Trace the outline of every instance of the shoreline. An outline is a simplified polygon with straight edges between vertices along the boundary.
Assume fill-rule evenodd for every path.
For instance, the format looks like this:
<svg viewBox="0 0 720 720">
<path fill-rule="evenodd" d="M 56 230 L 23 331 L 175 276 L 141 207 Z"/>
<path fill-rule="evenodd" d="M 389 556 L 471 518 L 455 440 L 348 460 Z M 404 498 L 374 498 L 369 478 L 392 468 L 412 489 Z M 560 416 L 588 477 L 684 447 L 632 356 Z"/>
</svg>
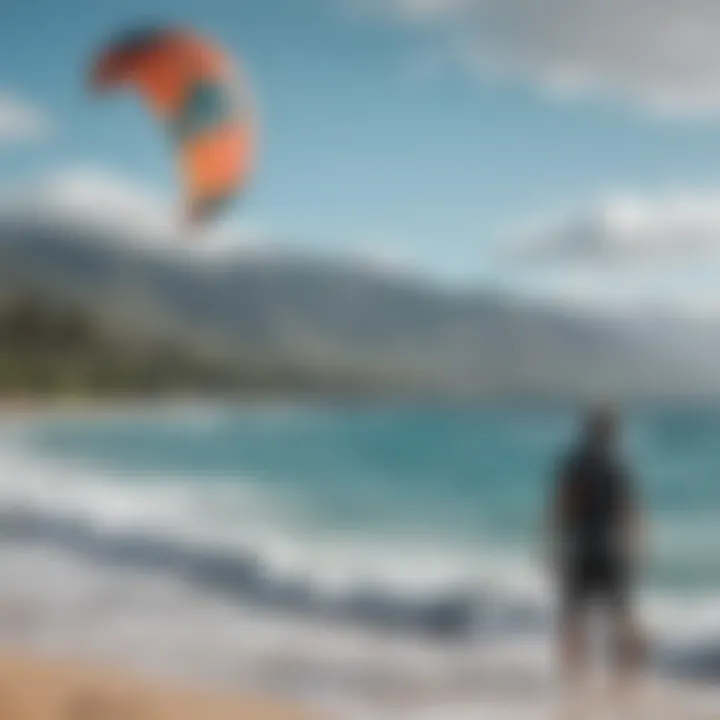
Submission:
<svg viewBox="0 0 720 720">
<path fill-rule="evenodd" d="M 119 683 L 133 696 L 157 695 L 188 698 L 187 683 L 200 694 L 210 709 L 197 715 L 155 715 L 152 706 L 138 715 L 138 720 L 246 718 L 247 720 L 306 719 L 302 706 L 333 708 L 333 720 L 535 719 L 540 706 L 556 717 L 558 684 L 548 652 L 551 636 L 536 637 L 527 647 L 511 640 L 496 645 L 481 638 L 479 644 L 436 646 L 415 633 L 394 635 L 388 630 L 402 611 L 426 612 L 414 592 L 407 598 L 397 588 L 404 585 L 358 587 L 355 596 L 345 587 L 340 594 L 347 604 L 328 608 L 321 585 L 307 584 L 314 576 L 285 571 L 275 578 L 254 545 L 248 564 L 215 549 L 175 543 L 176 535 L 145 537 L 136 521 L 125 527 L 114 514 L 106 515 L 106 503 L 95 512 L 89 501 L 94 497 L 72 466 L 68 475 L 40 466 L 37 492 L 10 494 L 9 522 L 0 524 L 5 543 L 0 543 L 4 579 L 0 589 L 0 720 L 16 720 L 3 708 L 4 688 L 63 685 L 53 708 L 37 710 L 21 707 L 18 720 L 137 720 L 129 709 L 115 710 L 115 670 L 93 670 L 94 661 L 118 668 Z M 0 422 L 30 422 L 47 419 L 160 417 L 164 414 L 202 416 L 239 407 L 201 398 L 178 398 L 160 403 L 34 403 L 26 412 L 2 415 Z M 718 696 L 715 708 L 720 708 L 720 690 L 715 685 L 700 689 L 692 681 L 669 680 L 653 674 L 652 686 L 694 708 L 706 690 Z M 484 592 L 493 586 L 482 587 L 479 607 L 492 610 L 494 604 L 522 624 L 529 621 L 523 596 Z M 79 481 L 77 517 L 53 516 L 54 503 L 33 505 L 59 488 L 58 506 L 66 510 L 74 483 Z M 378 607 L 384 614 L 376 627 L 358 627 L 347 622 L 347 612 Z M 32 490 L 35 467 L 23 475 L 23 458 L 6 472 L 12 486 Z M 237 583 L 250 581 L 256 572 L 263 595 L 235 593 Z M 679 712 L 668 716 L 663 708 L 651 720 L 720 717 Z M 289 698 L 289 706 L 255 698 Z M 88 694 L 100 710 L 84 709 Z M 3 652 L 2 647 L 26 648 L 16 655 Z M 275 403 L 258 403 L 247 408 L 279 407 Z M 363 715 L 350 714 L 361 705 L 370 707 Z M 251 598 L 263 597 L 262 614 Z M 12 711 L 26 700 L 8 700 Z M 269 607 L 267 591 L 279 600 Z M 22 530 L 23 508 L 29 526 Z M 195 700 L 187 699 L 181 709 L 187 709 Z M 334 624 L 331 619 L 343 616 L 346 619 Z"/>
<path fill-rule="evenodd" d="M 528 676 L 489 672 L 480 687 L 447 695 L 419 691 L 399 702 L 391 702 L 382 709 L 370 706 L 360 716 L 349 710 L 330 713 L 307 708 L 300 703 L 272 698 L 267 693 L 231 692 L 184 684 L 176 679 L 157 678 L 145 673 L 127 670 L 115 665 L 96 664 L 14 647 L 1 647 L 0 652 L 0 717 L 4 720 L 337 720 L 360 717 L 375 720 L 469 720 L 481 717 L 490 720 L 534 720 L 538 717 L 605 720 L 627 717 L 636 720 L 714 720 L 720 711 L 720 694 L 717 690 L 647 677 L 633 694 L 621 697 L 613 693 L 607 685 L 592 683 L 580 693 L 563 694 L 559 688 L 538 688 Z"/>
</svg>

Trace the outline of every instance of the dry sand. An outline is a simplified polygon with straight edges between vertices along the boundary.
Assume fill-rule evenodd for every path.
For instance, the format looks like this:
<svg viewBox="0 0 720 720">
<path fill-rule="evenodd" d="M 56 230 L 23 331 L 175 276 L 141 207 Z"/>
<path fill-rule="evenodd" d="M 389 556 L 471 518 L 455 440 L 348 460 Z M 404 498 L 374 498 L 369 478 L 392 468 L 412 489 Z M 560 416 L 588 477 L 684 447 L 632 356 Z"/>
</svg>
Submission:
<svg viewBox="0 0 720 720">
<path fill-rule="evenodd" d="M 43 661 L 23 655 L 6 653 L 0 660 L 0 720 L 318 720 L 318 716 L 293 708 L 253 698 L 230 697 L 191 691 L 178 687 L 162 687 L 149 682 L 104 669 L 78 667 L 64 663 Z"/>
</svg>

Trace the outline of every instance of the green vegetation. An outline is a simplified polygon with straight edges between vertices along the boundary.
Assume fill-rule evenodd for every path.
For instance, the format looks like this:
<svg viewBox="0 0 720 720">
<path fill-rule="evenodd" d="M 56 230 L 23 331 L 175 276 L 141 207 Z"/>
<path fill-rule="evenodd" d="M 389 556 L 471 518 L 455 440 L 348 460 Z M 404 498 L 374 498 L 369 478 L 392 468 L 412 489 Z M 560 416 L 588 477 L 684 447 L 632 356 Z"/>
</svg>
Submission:
<svg viewBox="0 0 720 720">
<path fill-rule="evenodd" d="M 150 336 L 122 329 L 84 306 L 57 303 L 36 293 L 27 293 L 0 302 L 0 397 L 77 398 L 149 397 L 176 394 L 224 394 L 323 393 L 363 394 L 369 391 L 368 384 L 360 381 L 350 372 L 323 372 L 321 377 L 316 369 L 280 365 L 234 354 L 215 352 L 199 343 L 184 339 Z"/>
<path fill-rule="evenodd" d="M 163 392 L 172 388 L 209 386 L 230 381 L 231 371 L 204 361 L 189 350 L 160 340 L 154 345 L 136 343 L 125 337 L 115 335 L 88 311 L 73 307 L 55 305 L 38 295 L 29 294 L 4 302 L 0 307 L 0 392 L 4 395 L 81 396 Z"/>
</svg>

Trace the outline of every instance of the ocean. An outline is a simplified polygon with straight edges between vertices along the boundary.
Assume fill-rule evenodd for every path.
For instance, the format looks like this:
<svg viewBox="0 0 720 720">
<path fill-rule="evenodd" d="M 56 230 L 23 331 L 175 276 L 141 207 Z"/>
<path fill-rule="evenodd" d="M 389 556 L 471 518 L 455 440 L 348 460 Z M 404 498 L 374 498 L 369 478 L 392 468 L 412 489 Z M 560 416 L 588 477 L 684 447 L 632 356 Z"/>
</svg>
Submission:
<svg viewBox="0 0 720 720">
<path fill-rule="evenodd" d="M 189 406 L 159 410 L 43 417 L 3 425 L 0 431 L 0 562 L 4 568 L 0 602 L 15 609 L 12 622 L 0 627 L 5 636 L 55 652 L 71 648 L 77 653 L 129 662 L 157 671 L 253 686 L 263 683 L 301 693 L 359 690 L 375 666 L 369 648 L 382 640 L 395 649 L 380 654 L 401 678 L 413 662 L 434 675 L 448 666 L 450 647 L 466 655 L 491 644 L 540 649 L 547 645 L 553 622 L 552 590 L 543 553 L 543 518 L 555 468 L 576 436 L 578 413 L 560 406 L 486 406 L 481 408 L 293 406 Z M 639 597 L 658 666 L 678 672 L 692 668 L 712 677 L 720 666 L 720 570 L 720 409 L 642 408 L 626 412 L 623 453 L 636 476 L 649 529 Z M 349 664 L 340 678 L 338 654 L 344 646 Z M 376 681 L 390 677 L 386 665 Z"/>
</svg>

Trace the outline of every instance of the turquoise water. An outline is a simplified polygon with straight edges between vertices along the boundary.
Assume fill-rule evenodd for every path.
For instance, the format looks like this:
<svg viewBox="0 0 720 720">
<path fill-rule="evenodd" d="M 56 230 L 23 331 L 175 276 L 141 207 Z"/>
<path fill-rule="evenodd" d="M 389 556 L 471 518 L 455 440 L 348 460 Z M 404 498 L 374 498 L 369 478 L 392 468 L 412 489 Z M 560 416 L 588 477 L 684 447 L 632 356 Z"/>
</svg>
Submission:
<svg viewBox="0 0 720 720">
<path fill-rule="evenodd" d="M 287 564 L 299 563 L 307 573 L 316 567 L 348 575 L 378 572 L 386 580 L 405 575 L 437 582 L 466 580 L 533 584 L 541 566 L 542 516 L 555 464 L 575 437 L 576 413 L 560 408 L 489 407 L 480 409 L 268 407 L 242 410 L 187 410 L 179 414 L 137 414 L 120 418 L 54 421 L 37 424 L 23 437 L 33 454 L 80 465 L 93 480 L 93 512 L 112 513 L 116 507 L 125 508 L 125 520 L 132 520 L 132 507 L 156 517 L 179 534 L 202 527 L 204 536 L 235 537 L 243 547 L 276 554 Z M 649 523 L 649 559 L 644 577 L 645 586 L 655 593 L 688 594 L 709 599 L 720 592 L 720 411 L 654 409 L 628 413 L 623 451 L 637 475 Z"/>
</svg>

